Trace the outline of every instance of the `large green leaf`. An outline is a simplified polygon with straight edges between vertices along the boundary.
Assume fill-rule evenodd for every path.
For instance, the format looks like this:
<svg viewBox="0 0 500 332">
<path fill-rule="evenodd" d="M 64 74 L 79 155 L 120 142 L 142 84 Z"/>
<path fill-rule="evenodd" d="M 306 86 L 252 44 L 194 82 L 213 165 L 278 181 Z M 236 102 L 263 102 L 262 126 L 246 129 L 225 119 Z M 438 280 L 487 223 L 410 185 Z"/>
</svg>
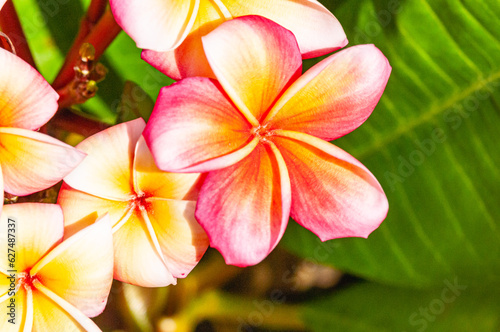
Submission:
<svg viewBox="0 0 500 332">
<path fill-rule="evenodd" d="M 497 137 L 500 128 L 500 3 L 496 0 L 432 0 L 382 1 L 363 0 L 359 1 L 343 1 L 337 9 L 325 2 L 341 21 L 352 44 L 373 42 L 384 52 L 393 67 L 393 72 L 381 101 L 368 121 L 352 133 L 334 142 L 360 160 L 376 175 L 388 196 L 390 207 L 387 219 L 368 239 L 351 238 L 334 240 L 322 243 L 311 233 L 293 223 L 288 229 L 283 242 L 292 251 L 316 261 L 327 263 L 367 278 L 393 284 L 423 287 L 441 284 L 445 278 L 456 277 L 471 283 L 499 282 L 500 271 L 500 155 Z"/>
<path fill-rule="evenodd" d="M 469 331 L 484 332 L 492 332 L 499 331 L 500 321 L 498 314 L 500 310 L 500 305 L 497 300 L 498 294 L 471 292 L 469 287 L 456 279 L 444 280 L 439 288 L 426 291 L 420 291 L 409 289 L 400 289 L 374 284 L 364 284 L 356 285 L 324 298 L 307 304 L 303 310 L 303 316 L 307 326 L 316 332 L 333 332 L 337 331 L 362 332 L 385 332 L 398 331 L 408 332 L 413 331 L 424 332 L 465 332 Z"/>
</svg>

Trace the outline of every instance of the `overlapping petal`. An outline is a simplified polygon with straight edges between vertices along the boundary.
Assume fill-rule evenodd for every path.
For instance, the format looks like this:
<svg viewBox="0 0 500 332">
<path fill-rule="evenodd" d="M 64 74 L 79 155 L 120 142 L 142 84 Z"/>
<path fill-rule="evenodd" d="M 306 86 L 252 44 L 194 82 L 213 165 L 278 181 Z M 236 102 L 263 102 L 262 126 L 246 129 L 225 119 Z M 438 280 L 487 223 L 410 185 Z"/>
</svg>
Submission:
<svg viewBox="0 0 500 332">
<path fill-rule="evenodd" d="M 229 13 L 220 8 L 217 3 L 210 0 L 200 0 L 200 5 L 197 16 L 191 31 L 181 45 L 173 50 L 164 52 L 158 52 L 154 50 L 144 50 L 141 55 L 143 59 L 168 76 L 176 80 L 186 77 L 198 76 L 215 78 L 206 58 L 203 48 L 201 38 L 230 17 Z"/>
<path fill-rule="evenodd" d="M 10 297 L 7 296 L 0 301 L 0 305 L 5 311 L 0 320 L 0 331 L 7 332 L 32 331 L 33 321 L 33 311 L 32 296 L 28 297 L 28 293 L 24 288 L 20 288 L 17 292 L 14 298 L 15 308 L 13 317 L 9 315 L 10 309 L 7 307 L 10 303 Z M 8 277 L 0 273 L 0 278 L 6 278 Z M 8 320 L 14 318 L 14 325 Z"/>
<path fill-rule="evenodd" d="M 280 154 L 270 145 L 259 145 L 249 156 L 233 166 L 209 173 L 201 190 L 196 212 L 196 217 L 209 236 L 211 245 L 219 250 L 225 258 L 226 263 L 241 266 L 253 265 L 263 260 L 276 245 L 281 238 L 287 225 L 290 208 L 290 184 L 286 168 Z"/>
<path fill-rule="evenodd" d="M 36 70 L 17 56 L 0 47 L 0 61 L 1 65 L 0 78 L 0 127 L 15 127 L 33 130 L 39 128 L 44 124 L 54 115 L 58 108 L 57 100 L 59 96 Z"/>
<path fill-rule="evenodd" d="M 176 280 L 165 264 L 165 259 L 158 244 L 158 239 L 154 233 L 151 225 L 147 225 L 140 211 L 135 210 L 126 221 L 113 235 L 115 258 L 114 277 L 118 280 L 146 287 L 162 287 L 172 284 L 176 284 Z"/>
<path fill-rule="evenodd" d="M 249 16 L 226 22 L 206 36 L 202 38 L 206 56 L 215 75 L 234 103 L 252 125 L 257 126 L 262 116 L 274 102 L 288 84 L 300 76 L 302 65 L 301 56 L 294 34 L 275 23 L 265 18 L 257 16 Z"/>
<path fill-rule="evenodd" d="M 31 270 L 31 274 L 35 275 L 42 281 L 44 286 L 80 310 L 86 316 L 93 317 L 101 313 L 105 308 L 113 277 L 113 251 L 111 225 L 107 215 L 65 240 L 40 260 Z"/>
<path fill-rule="evenodd" d="M 183 201 L 169 200 L 158 198 L 148 199 L 148 204 L 151 204 L 151 210 L 155 213 L 148 213 L 149 219 L 156 233 L 169 271 L 177 278 L 183 278 L 190 272 L 199 261 L 207 249 L 209 244 L 208 236 L 195 219 L 194 214 L 196 203 L 195 201 Z"/>
<path fill-rule="evenodd" d="M 251 141 L 250 130 L 251 126 L 229 100 L 219 84 L 215 81 L 207 78 L 189 78 L 161 90 L 152 114 L 143 134 L 159 168 L 166 171 L 175 172 L 204 172 L 236 163 L 250 153 L 256 143 Z"/>
<path fill-rule="evenodd" d="M 64 183 L 63 184 L 58 195 L 57 203 L 63 208 L 64 222 L 64 235 L 66 239 L 77 232 L 94 223 L 96 218 L 108 214 L 110 220 L 113 227 L 119 223 L 124 218 L 128 212 L 129 202 L 106 199 L 92 195 L 86 193 L 75 189 Z"/>
<path fill-rule="evenodd" d="M 145 126 L 145 121 L 140 118 L 127 123 L 123 123 L 113 127 L 113 130 L 104 130 L 86 139 L 76 146 L 78 148 L 87 153 L 87 157 L 77 168 L 64 178 L 64 181 L 74 188 L 100 197 L 116 200 L 126 200 L 130 199 L 133 192 L 133 181 L 131 173 L 133 167 L 135 146 Z"/>
<path fill-rule="evenodd" d="M 224 4 L 232 15 L 235 17 L 247 15 L 257 15 L 266 17 L 288 29 L 293 32 L 297 40 L 304 58 L 310 58 L 323 55 L 345 46 L 348 42 L 345 34 L 338 20 L 323 6 L 318 1 L 312 0 L 254 0 L 250 1 L 244 0 L 223 0 Z"/>
<path fill-rule="evenodd" d="M 0 269 L 4 271 L 11 270 L 23 271 L 31 267 L 39 260 L 62 241 L 64 228 L 61 208 L 57 205 L 52 204 L 30 203 L 23 203 L 21 204 L 5 205 L 0 216 L 0 226 L 2 231 L 0 233 L 0 248 L 6 253 L 0 256 Z M 15 268 L 9 267 L 8 256 L 8 248 L 12 248 L 7 246 L 9 237 L 15 240 Z M 8 229 L 13 229 L 13 231 L 8 231 Z"/>
<path fill-rule="evenodd" d="M 291 215 L 298 223 L 315 233 L 322 241 L 342 237 L 367 237 L 372 231 L 376 229 L 386 216 L 388 208 L 388 202 L 382 188 L 375 178 L 361 163 L 344 151 L 329 143 L 306 134 L 286 131 L 278 131 L 273 139 L 283 156 L 290 176 L 293 202 L 291 210 Z"/>
<path fill-rule="evenodd" d="M 47 188 L 57 183 L 82 161 L 86 157 L 84 153 L 47 135 L 25 129 L 0 127 L 0 162 L 2 166 L 2 171 L 5 191 L 15 195 L 27 195 Z"/>
<path fill-rule="evenodd" d="M 142 135 L 136 145 L 133 171 L 134 173 L 134 188 L 137 193 L 146 193 L 150 196 L 178 200 L 196 200 L 201 183 L 200 174 L 196 173 L 171 173 L 162 171 L 158 169 Z"/>
<path fill-rule="evenodd" d="M 101 332 L 96 324 L 75 307 L 41 284 L 37 284 L 40 289 L 33 289 L 33 331 L 47 332 L 62 331 Z"/>
<path fill-rule="evenodd" d="M 384 90 L 390 75 L 391 68 L 385 56 L 374 45 L 360 45 L 345 49 L 329 57 L 310 69 L 296 81 L 283 95 L 270 112 L 266 120 L 271 122 L 271 127 L 303 132 L 329 141 L 347 134 L 362 124 L 369 116 L 377 104 Z"/>
<path fill-rule="evenodd" d="M 166 51 L 177 47 L 185 38 L 190 31 L 199 10 L 200 0 L 148 0 L 144 1 L 138 0 L 130 0 L 126 1 L 118 0 L 110 0 L 111 9 L 117 22 L 134 40 L 139 48 L 152 49 L 159 51 Z"/>
<path fill-rule="evenodd" d="M 0 0 L 0 11 L 1 9 L 6 2 L 8 0 Z"/>
</svg>

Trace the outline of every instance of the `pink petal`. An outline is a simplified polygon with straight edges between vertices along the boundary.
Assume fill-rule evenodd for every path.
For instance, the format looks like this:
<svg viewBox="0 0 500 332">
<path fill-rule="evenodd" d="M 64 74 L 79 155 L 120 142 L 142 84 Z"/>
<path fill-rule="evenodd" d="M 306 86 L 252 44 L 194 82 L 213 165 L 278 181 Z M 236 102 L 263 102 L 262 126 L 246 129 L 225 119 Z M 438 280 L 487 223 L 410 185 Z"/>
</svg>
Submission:
<svg viewBox="0 0 500 332">
<path fill-rule="evenodd" d="M 144 136 L 158 167 L 163 170 L 173 172 L 204 172 L 233 164 L 245 157 L 251 150 L 255 144 L 251 142 L 250 125 L 229 100 L 218 83 L 213 80 L 205 78 L 188 78 L 161 90 L 154 109 L 144 132 Z"/>
<path fill-rule="evenodd" d="M 33 130 L 42 126 L 54 115 L 58 108 L 57 100 L 59 96 L 38 72 L 27 63 L 18 57 L 2 48 L 0 48 L 0 92 L 0 127 L 15 127 Z"/>
<path fill-rule="evenodd" d="M 205 232 L 194 218 L 194 214 L 196 202 L 192 201 L 169 200 L 156 198 L 147 199 L 151 206 L 148 215 L 156 234 L 169 271 L 177 278 L 183 278 L 195 267 L 207 249 L 209 244 L 208 238 Z"/>
<path fill-rule="evenodd" d="M 385 56 L 374 45 L 360 45 L 343 50 L 322 61 L 302 75 L 283 95 L 273 108 L 266 120 L 271 122 L 272 127 L 276 128 L 303 132 L 327 140 L 333 140 L 350 132 L 362 124 L 369 116 L 377 104 L 384 90 L 390 75 L 391 68 Z"/>
<path fill-rule="evenodd" d="M 186 174 L 165 172 L 158 169 L 142 135 L 136 146 L 134 165 L 134 182 L 135 192 L 143 194 L 149 197 L 155 197 L 179 200 L 194 200 L 197 198 L 201 182 L 200 174 L 196 173 L 190 173 Z"/>
<path fill-rule="evenodd" d="M 386 216 L 388 209 L 388 202 L 383 190 L 377 180 L 361 163 L 341 149 L 329 143 L 306 134 L 284 131 L 276 131 L 276 135 L 273 139 L 281 152 L 286 163 L 290 176 L 293 202 L 290 215 L 300 224 L 318 235 L 322 241 L 342 237 L 366 237 L 379 226 Z"/>
<path fill-rule="evenodd" d="M 30 273 L 37 276 L 41 283 L 61 298 L 70 303 L 89 317 L 94 317 L 102 312 L 106 304 L 113 277 L 113 251 L 111 225 L 108 216 L 104 217 L 65 240 L 45 256 L 32 268 Z"/>
<path fill-rule="evenodd" d="M 250 1 L 242 0 L 223 0 L 224 4 L 234 17 L 246 15 L 256 15 L 263 16 L 277 23 L 290 30 L 296 37 L 302 54 L 304 58 L 310 58 L 324 55 L 347 45 L 347 39 L 342 27 L 336 18 L 323 6 L 318 1 L 312 0 L 254 0 Z"/>
<path fill-rule="evenodd" d="M 191 29 L 197 14 L 199 8 L 200 0 L 129 0 L 125 1 L 119 0 L 110 0 L 111 9 L 117 22 L 123 29 L 136 43 L 138 48 L 150 49 L 158 51 L 166 51 L 177 47 L 185 38 Z"/>
<path fill-rule="evenodd" d="M 290 208 L 290 184 L 285 164 L 280 154 L 272 144 L 266 145 L 259 145 L 249 156 L 233 166 L 209 173 L 202 187 L 197 206 L 196 217 L 209 236 L 211 246 L 217 248 L 225 258 L 226 263 L 241 266 L 254 265 L 263 260 L 274 248 L 282 237 L 288 221 Z"/>
<path fill-rule="evenodd" d="M 58 182 L 80 163 L 85 157 L 84 153 L 58 140 L 43 134 L 29 130 L 17 128 L 4 128 L 0 127 L 0 162 L 2 169 L 5 191 L 15 195 L 27 195 L 50 187 Z"/>
<path fill-rule="evenodd" d="M 208 61 L 216 77 L 232 100 L 252 125 L 257 126 L 262 116 L 274 102 L 284 89 L 300 75 L 302 63 L 300 52 L 297 43 L 293 34 L 277 24 L 265 18 L 257 16 L 249 16 L 235 19 L 225 22 L 202 39 Z"/>
<path fill-rule="evenodd" d="M 140 118 L 114 126 L 98 133 L 86 139 L 76 146 L 77 148 L 87 153 L 85 160 L 72 172 L 64 178 L 64 181 L 74 188 L 100 197 L 116 200 L 129 200 L 133 194 L 133 185 L 132 172 L 135 148 L 137 142 L 145 126 L 144 120 Z"/>
<path fill-rule="evenodd" d="M 14 232 L 9 232 L 16 240 L 15 253 L 16 251 L 15 269 L 20 272 L 31 268 L 44 256 L 59 243 L 60 243 L 63 237 L 63 217 L 61 209 L 58 205 L 53 204 L 31 203 L 20 203 L 16 204 L 9 204 L 4 206 L 0 218 L 0 227 L 1 231 L 5 236 L 0 237 L 0 247 L 5 248 L 6 254 L 0 256 L 0 269 L 5 270 L 10 270 L 7 258 L 7 245 L 8 237 L 6 234 L 8 229 L 14 229 Z"/>
<path fill-rule="evenodd" d="M 144 50 L 141 55 L 143 59 L 168 76 L 176 80 L 180 80 L 181 78 L 197 76 L 215 78 L 206 58 L 201 39 L 201 37 L 210 32 L 227 19 L 231 17 L 229 13 L 225 13 L 218 5 L 217 3 L 210 0 L 201 0 L 197 16 L 193 26 L 189 34 L 179 47 L 173 50 L 164 52 L 157 52 L 153 50 Z"/>
</svg>

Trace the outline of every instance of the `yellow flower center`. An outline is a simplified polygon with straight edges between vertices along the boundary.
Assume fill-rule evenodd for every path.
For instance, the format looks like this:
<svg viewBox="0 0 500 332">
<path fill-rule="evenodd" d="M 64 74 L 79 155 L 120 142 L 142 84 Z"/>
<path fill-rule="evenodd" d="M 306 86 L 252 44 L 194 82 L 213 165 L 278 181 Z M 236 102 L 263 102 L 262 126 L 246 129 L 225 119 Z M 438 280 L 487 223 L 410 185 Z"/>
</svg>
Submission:
<svg viewBox="0 0 500 332">
<path fill-rule="evenodd" d="M 269 123 L 264 124 L 266 125 L 260 125 L 251 129 L 251 134 L 260 139 L 260 142 L 265 143 L 269 137 L 273 135 L 273 134 L 272 130 L 269 130 Z"/>
<path fill-rule="evenodd" d="M 19 289 L 22 285 L 26 289 L 32 289 L 34 288 L 34 284 L 38 282 L 39 283 L 40 281 L 36 275 L 31 275 L 29 271 L 27 272 L 22 272 L 17 274 L 16 290 L 17 289 Z"/>
</svg>

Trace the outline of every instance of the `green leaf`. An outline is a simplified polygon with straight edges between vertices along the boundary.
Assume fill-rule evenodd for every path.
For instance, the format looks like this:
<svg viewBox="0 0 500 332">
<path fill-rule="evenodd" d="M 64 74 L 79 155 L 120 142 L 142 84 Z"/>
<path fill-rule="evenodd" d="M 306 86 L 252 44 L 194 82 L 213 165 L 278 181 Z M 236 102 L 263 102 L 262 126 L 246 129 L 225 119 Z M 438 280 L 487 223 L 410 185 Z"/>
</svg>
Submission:
<svg viewBox="0 0 500 332">
<path fill-rule="evenodd" d="M 346 289 L 307 304 L 302 310 L 302 314 L 307 326 L 316 332 L 333 332 L 337 331 L 362 332 L 390 332 L 394 331 L 411 332 L 415 331 L 422 332 L 448 332 L 466 331 L 489 332 L 498 331 L 500 326 L 498 294 L 476 292 L 455 278 L 442 281 L 441 287 L 426 291 L 393 288 L 370 283 L 354 285 Z"/>
<path fill-rule="evenodd" d="M 117 108 L 119 118 L 118 122 L 124 122 L 132 120 L 141 117 L 146 121 L 148 121 L 154 107 L 154 102 L 149 96 L 140 86 L 135 83 L 131 81 L 127 81 L 125 84 L 121 99 L 119 104 Z"/>
<path fill-rule="evenodd" d="M 338 9 L 325 2 L 341 22 L 351 43 L 374 43 L 388 57 L 393 69 L 386 91 L 371 117 L 358 130 L 334 142 L 364 163 L 380 181 L 388 197 L 390 206 L 387 218 L 379 228 L 366 239 L 353 238 L 332 240 L 322 244 L 313 234 L 292 223 L 286 233 L 283 243 L 293 252 L 316 261 L 326 263 L 360 276 L 390 284 L 426 287 L 440 284 L 443 279 L 454 276 L 471 283 L 498 283 L 500 274 L 500 155 L 497 138 L 500 127 L 500 1 L 436 0 L 379 1 L 363 0 L 359 1 L 344 1 Z"/>
</svg>

